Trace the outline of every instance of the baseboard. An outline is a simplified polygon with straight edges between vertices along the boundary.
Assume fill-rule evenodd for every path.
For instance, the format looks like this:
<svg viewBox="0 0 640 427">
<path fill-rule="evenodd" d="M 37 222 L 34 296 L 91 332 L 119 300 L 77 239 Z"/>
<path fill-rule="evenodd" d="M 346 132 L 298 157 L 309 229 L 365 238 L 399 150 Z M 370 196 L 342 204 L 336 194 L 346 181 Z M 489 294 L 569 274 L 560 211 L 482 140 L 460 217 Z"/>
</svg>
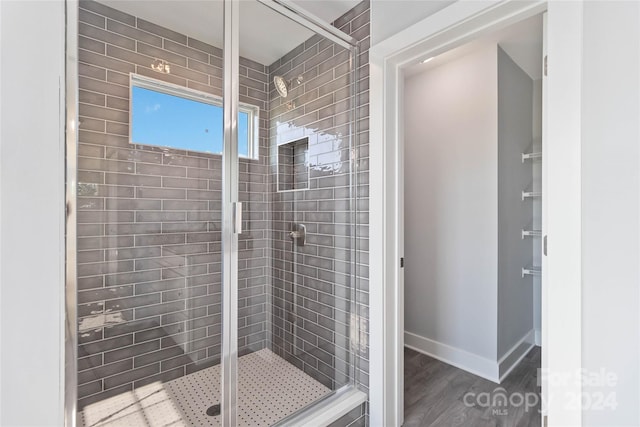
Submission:
<svg viewBox="0 0 640 427">
<path fill-rule="evenodd" d="M 499 378 L 499 382 L 502 382 L 511 371 L 515 368 L 531 349 L 534 345 L 536 333 L 533 329 L 526 334 L 508 351 L 502 356 L 498 362 Z"/>
<path fill-rule="evenodd" d="M 542 345 L 541 332 L 540 330 L 535 330 L 535 344 L 536 346 L 540 346 Z"/>
<path fill-rule="evenodd" d="M 435 341 L 409 332 L 404 332 L 405 346 L 409 348 L 471 373 L 479 376 L 496 383 L 499 383 L 499 367 L 497 362 L 452 346 Z"/>
</svg>

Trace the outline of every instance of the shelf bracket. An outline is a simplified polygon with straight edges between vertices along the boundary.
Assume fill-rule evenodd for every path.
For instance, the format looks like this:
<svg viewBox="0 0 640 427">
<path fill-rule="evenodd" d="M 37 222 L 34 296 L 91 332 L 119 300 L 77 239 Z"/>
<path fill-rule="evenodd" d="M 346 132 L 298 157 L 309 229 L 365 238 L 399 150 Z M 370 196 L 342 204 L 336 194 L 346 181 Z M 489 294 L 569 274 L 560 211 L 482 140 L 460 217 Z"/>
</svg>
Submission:
<svg viewBox="0 0 640 427">
<path fill-rule="evenodd" d="M 541 276 L 541 268 L 539 267 L 525 267 L 527 268 L 522 268 L 522 275 L 523 279 L 526 275 L 537 276 Z"/>
</svg>

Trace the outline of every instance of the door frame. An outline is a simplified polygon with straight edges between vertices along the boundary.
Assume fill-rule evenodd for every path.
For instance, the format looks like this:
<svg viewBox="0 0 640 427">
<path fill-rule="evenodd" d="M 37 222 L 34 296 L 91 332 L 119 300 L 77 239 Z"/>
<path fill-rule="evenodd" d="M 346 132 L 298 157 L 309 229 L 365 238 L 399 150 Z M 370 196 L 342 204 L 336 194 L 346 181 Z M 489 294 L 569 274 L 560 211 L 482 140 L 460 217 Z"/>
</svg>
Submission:
<svg viewBox="0 0 640 427">
<path fill-rule="evenodd" d="M 404 256 L 403 191 L 403 68 L 427 57 L 437 55 L 480 36 L 548 10 L 547 50 L 554 69 L 546 81 L 546 102 L 542 109 L 546 138 L 545 173 L 549 192 L 545 195 L 547 220 L 544 234 L 554 236 L 545 262 L 544 282 L 548 284 L 542 295 L 543 389 L 543 414 L 555 425 L 577 425 L 581 424 L 580 386 L 577 381 L 548 381 L 549 377 L 559 378 L 579 372 L 581 365 L 581 145 L 580 137 L 582 41 L 582 5 L 578 2 L 508 1 L 457 2 L 373 46 L 370 52 L 370 209 L 371 234 L 370 273 L 370 373 L 370 418 L 372 426 L 402 426 L 404 413 L 404 276 L 399 259 Z M 561 329 L 550 329 L 548 324 L 563 325 Z"/>
</svg>

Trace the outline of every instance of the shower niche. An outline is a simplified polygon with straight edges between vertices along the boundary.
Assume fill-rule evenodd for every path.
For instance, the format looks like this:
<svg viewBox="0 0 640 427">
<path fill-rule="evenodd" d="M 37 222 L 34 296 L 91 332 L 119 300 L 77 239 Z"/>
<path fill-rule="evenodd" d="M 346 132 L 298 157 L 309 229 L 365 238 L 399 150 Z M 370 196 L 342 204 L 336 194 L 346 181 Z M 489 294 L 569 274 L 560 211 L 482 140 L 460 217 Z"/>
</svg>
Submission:
<svg viewBox="0 0 640 427">
<path fill-rule="evenodd" d="M 278 148 L 277 174 L 278 180 L 278 192 L 298 190 L 305 190 L 309 188 L 309 172 L 308 149 L 308 138 L 304 138 L 299 140 L 293 141 L 279 145 Z"/>
</svg>

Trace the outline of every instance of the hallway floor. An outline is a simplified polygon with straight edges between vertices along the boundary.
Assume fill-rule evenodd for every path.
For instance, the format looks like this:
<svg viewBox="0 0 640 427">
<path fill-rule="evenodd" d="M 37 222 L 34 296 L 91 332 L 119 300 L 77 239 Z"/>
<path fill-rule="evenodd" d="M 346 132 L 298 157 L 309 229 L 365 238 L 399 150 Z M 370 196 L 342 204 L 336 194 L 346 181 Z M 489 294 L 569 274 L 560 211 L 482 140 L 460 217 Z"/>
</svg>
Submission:
<svg viewBox="0 0 640 427">
<path fill-rule="evenodd" d="M 488 427 L 541 427 L 540 402 L 540 388 L 537 384 L 537 370 L 541 365 L 541 356 L 540 347 L 534 347 L 521 362 L 500 385 L 452 366 L 405 347 L 405 421 L 403 427 L 449 426 Z"/>
</svg>

